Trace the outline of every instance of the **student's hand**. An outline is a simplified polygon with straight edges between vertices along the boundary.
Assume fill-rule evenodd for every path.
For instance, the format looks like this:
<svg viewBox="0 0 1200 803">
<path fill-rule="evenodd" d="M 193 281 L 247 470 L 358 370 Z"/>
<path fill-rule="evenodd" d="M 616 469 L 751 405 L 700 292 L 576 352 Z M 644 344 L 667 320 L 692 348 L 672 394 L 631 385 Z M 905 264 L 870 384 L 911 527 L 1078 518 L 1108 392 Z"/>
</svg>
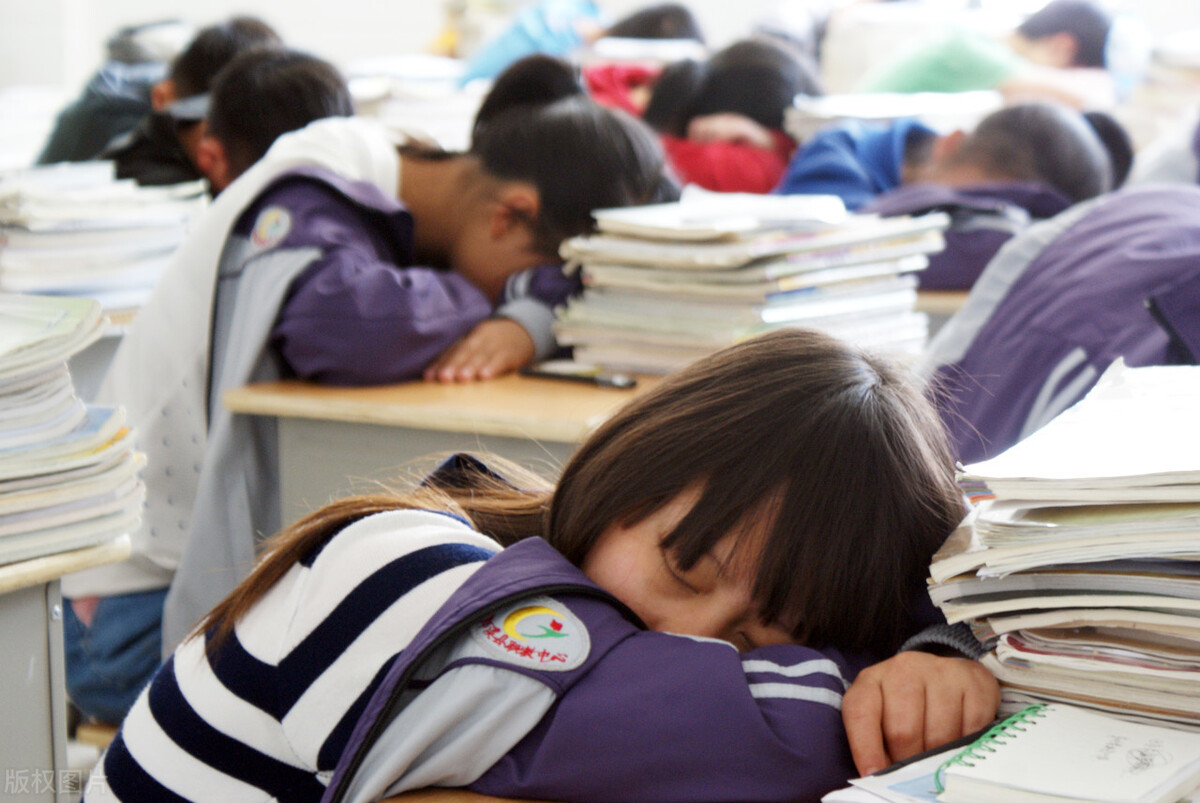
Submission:
<svg viewBox="0 0 1200 803">
<path fill-rule="evenodd" d="M 982 728 L 994 719 L 1000 699 L 999 685 L 990 672 L 978 662 L 963 658 L 942 657 L 917 651 L 906 651 L 862 671 L 843 697 L 842 717 L 857 770 L 865 776 L 898 761 L 936 747 Z"/>
<path fill-rule="evenodd" d="M 771 131 L 750 118 L 734 113 L 718 113 L 694 118 L 689 123 L 687 129 L 687 139 L 702 142 L 720 141 L 750 145 L 766 149 L 773 149 L 774 141 Z"/>
<path fill-rule="evenodd" d="M 468 334 L 448 349 L 424 371 L 424 380 L 450 382 L 489 379 L 517 369 L 531 362 L 536 351 L 533 340 L 521 325 L 512 320 L 504 318 L 491 318 L 480 323 Z"/>
</svg>

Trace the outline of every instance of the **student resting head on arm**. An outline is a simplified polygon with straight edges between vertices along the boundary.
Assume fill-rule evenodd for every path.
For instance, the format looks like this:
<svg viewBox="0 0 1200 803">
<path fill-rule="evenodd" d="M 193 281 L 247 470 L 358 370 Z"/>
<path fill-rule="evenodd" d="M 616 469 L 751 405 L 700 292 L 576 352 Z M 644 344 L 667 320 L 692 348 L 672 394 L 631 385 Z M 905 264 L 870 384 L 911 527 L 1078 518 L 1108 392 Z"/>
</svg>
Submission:
<svg viewBox="0 0 1200 803">
<path fill-rule="evenodd" d="M 777 184 L 795 148 L 795 142 L 783 131 L 784 113 L 798 94 L 822 95 L 815 65 L 808 57 L 784 41 L 764 36 L 737 41 L 702 62 L 686 60 L 667 66 L 656 79 L 642 118 L 660 133 L 672 167 L 684 183 L 692 183 L 716 191 L 767 192 Z"/>
<path fill-rule="evenodd" d="M 238 56 L 216 75 L 208 99 L 204 133 L 196 147 L 196 162 L 216 195 L 262 157 L 279 136 L 304 127 L 314 120 L 330 117 L 348 117 L 354 114 L 353 102 L 345 79 L 333 65 L 317 57 L 289 49 L 257 48 Z"/>
<path fill-rule="evenodd" d="M 918 121 L 907 118 L 885 126 L 852 121 L 825 128 L 806 143 L 794 157 L 777 192 L 839 195 L 849 208 L 889 216 L 945 211 L 952 216 L 944 250 L 930 257 L 930 267 L 918 274 L 923 289 L 967 289 L 1002 244 L 1032 221 L 1052 217 L 1073 204 L 1108 191 L 1125 178 L 1133 155 L 1128 136 L 1113 118 L 1099 111 L 1084 115 L 1056 103 L 1026 103 L 1001 109 L 985 117 L 971 132 L 957 131 L 942 136 Z"/>
<path fill-rule="evenodd" d="M 197 164 L 197 149 L 204 134 L 204 99 L 220 70 L 239 54 L 254 48 L 283 46 L 274 29 L 255 17 L 240 16 L 202 29 L 183 52 L 174 59 L 166 78 L 154 85 L 150 94 L 153 111 L 134 130 L 110 143 L 98 157 L 113 160 L 118 178 L 132 178 L 142 185 L 161 185 L 191 181 L 204 177 Z"/>
<path fill-rule="evenodd" d="M 448 364 L 454 378 L 491 375 L 533 359 L 535 341 L 550 349 L 551 305 L 573 286 L 562 276 L 556 253 L 560 240 L 591 229 L 590 209 L 650 202 L 672 187 L 662 180 L 662 153 L 653 134 L 637 120 L 596 106 L 577 92 L 495 111 L 478 129 L 470 152 L 452 154 L 404 143 L 373 121 L 330 117 L 281 137 L 262 158 L 221 193 L 181 248 L 116 353 L 98 399 L 125 407 L 149 461 L 145 476 L 149 503 L 129 561 L 72 578 L 63 589 L 70 598 L 101 597 L 110 600 L 91 622 L 79 622 L 78 643 L 97 644 L 106 628 L 136 627 L 137 637 L 113 638 L 111 654 L 83 656 L 105 670 L 91 675 L 103 691 L 137 689 L 153 669 L 161 615 L 166 652 L 250 569 L 258 535 L 278 530 L 278 470 L 272 422 L 229 414 L 221 404 L 223 392 L 247 383 L 297 375 L 328 384 L 362 384 L 414 379 L 449 349 L 457 358 Z M 123 655 L 134 641 L 148 646 L 133 672 Z M 124 601 L 145 614 L 100 615 Z M 512 281 L 522 270 L 555 262 Z"/>
<path fill-rule="evenodd" d="M 475 459 L 457 456 L 413 491 L 342 499 L 310 515 L 275 537 L 254 572 L 205 617 L 141 695 L 88 786 L 88 799 L 140 800 L 169 793 L 190 799 L 369 800 L 423 786 L 467 786 L 496 796 L 585 801 L 815 800 L 851 776 L 970 731 L 991 719 L 999 696 L 994 680 L 974 661 L 908 652 L 859 672 L 891 654 L 921 626 L 918 605 L 930 557 L 964 512 L 939 424 L 916 383 L 888 362 L 814 331 L 785 330 L 746 342 L 698 362 L 623 408 L 582 445 L 553 489 L 522 473 L 511 485 Z"/>
</svg>

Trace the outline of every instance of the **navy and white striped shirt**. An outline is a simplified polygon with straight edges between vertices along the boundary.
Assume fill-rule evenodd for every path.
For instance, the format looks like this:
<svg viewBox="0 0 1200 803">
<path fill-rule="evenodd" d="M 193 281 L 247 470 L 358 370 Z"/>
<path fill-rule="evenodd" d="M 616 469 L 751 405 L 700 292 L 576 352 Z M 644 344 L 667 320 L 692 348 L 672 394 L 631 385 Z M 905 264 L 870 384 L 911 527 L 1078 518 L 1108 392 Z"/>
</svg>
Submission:
<svg viewBox="0 0 1200 803">
<path fill-rule="evenodd" d="M 319 800 L 356 721 L 390 663 L 448 597 L 500 547 L 457 518 L 429 511 L 399 510 L 372 515 L 346 527 L 315 554 L 290 569 L 237 624 L 233 636 L 209 657 L 205 653 L 205 639 L 194 638 L 181 645 L 141 694 L 85 789 L 86 800 L 160 801 L 209 799 L 226 801 Z"/>
</svg>

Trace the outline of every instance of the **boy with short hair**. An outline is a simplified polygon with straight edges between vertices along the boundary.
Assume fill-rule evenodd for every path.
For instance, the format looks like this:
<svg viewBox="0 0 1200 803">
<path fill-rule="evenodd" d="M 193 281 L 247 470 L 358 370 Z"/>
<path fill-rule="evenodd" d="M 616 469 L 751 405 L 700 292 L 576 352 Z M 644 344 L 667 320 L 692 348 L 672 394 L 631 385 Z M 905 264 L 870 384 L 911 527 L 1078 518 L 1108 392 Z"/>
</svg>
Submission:
<svg viewBox="0 0 1200 803">
<path fill-rule="evenodd" d="M 141 185 L 164 185 L 197 180 L 203 176 L 196 163 L 196 151 L 204 133 L 204 95 L 208 93 L 218 72 L 238 54 L 255 47 L 282 47 L 282 41 L 271 27 L 257 18 L 242 16 L 202 29 L 185 50 L 173 61 L 167 77 L 153 86 L 150 94 L 153 111 L 135 129 L 108 144 L 98 158 L 114 160 L 117 178 L 133 178 Z"/>
</svg>

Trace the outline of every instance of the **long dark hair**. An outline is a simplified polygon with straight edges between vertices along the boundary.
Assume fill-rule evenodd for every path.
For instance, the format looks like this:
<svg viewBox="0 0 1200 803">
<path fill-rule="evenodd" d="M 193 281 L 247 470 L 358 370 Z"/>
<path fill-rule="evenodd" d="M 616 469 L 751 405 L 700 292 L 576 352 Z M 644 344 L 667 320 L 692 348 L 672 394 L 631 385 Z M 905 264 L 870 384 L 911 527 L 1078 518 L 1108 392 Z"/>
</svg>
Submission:
<svg viewBox="0 0 1200 803">
<path fill-rule="evenodd" d="M 952 464 L 939 421 L 915 383 L 890 363 L 814 331 L 787 330 L 756 338 L 700 361 L 627 405 L 587 440 L 569 462 L 552 495 L 546 482 L 525 474 L 511 484 L 480 470 L 466 483 L 424 485 L 409 493 L 383 493 L 340 500 L 297 522 L 273 539 L 255 572 L 200 623 L 197 633 L 215 629 L 208 645 L 219 644 L 255 601 L 296 563 L 349 523 L 376 512 L 401 508 L 446 509 L 466 517 L 503 545 L 537 534 L 578 566 L 609 525 L 639 521 L 698 482 L 704 489 L 693 509 L 663 541 L 686 569 L 751 515 L 768 515 L 771 529 L 757 570 L 754 592 L 766 620 L 788 621 L 798 642 L 880 652 L 894 649 L 912 630 L 911 607 L 932 555 L 962 516 L 961 499 L 953 482 Z"/>
</svg>

